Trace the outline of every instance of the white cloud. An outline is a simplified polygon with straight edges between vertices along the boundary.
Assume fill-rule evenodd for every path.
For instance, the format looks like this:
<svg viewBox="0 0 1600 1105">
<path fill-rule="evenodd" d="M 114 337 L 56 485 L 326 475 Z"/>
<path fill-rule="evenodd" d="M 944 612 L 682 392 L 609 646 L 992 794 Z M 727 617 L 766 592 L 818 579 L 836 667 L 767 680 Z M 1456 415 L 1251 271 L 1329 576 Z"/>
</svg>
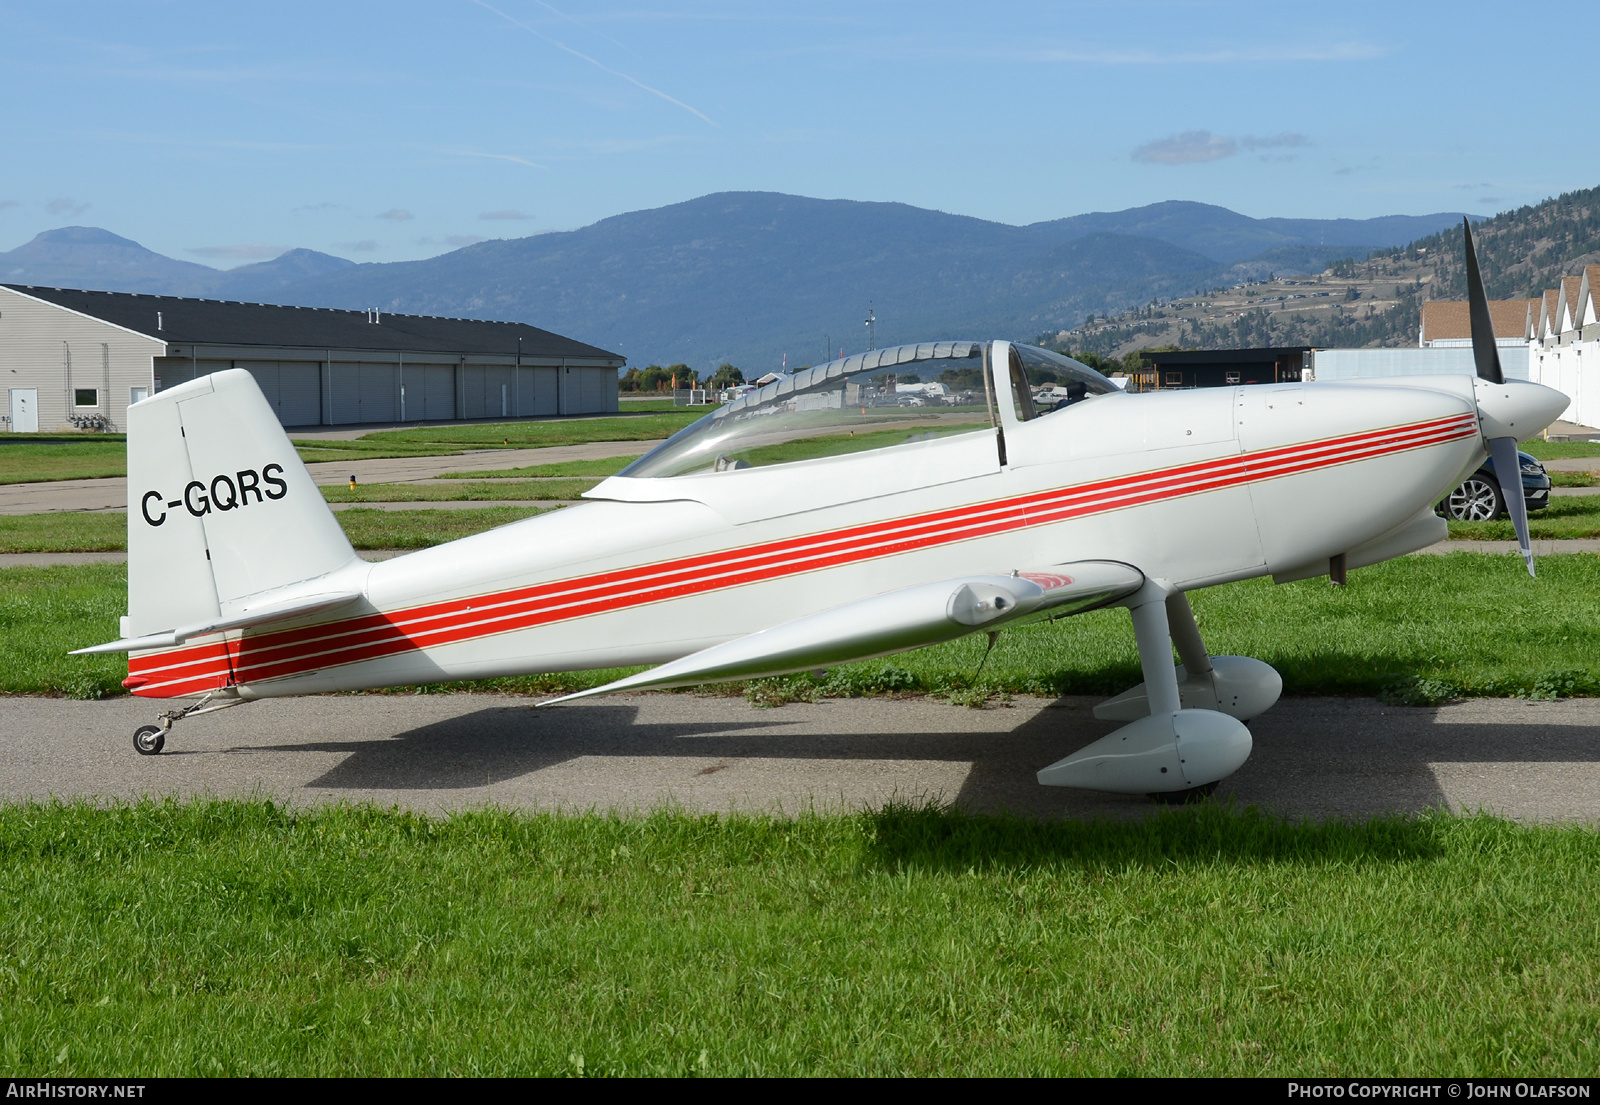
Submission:
<svg viewBox="0 0 1600 1105">
<path fill-rule="evenodd" d="M 0 210 L 21 205 L 19 201 L 7 199 L 0 199 Z"/>
<path fill-rule="evenodd" d="M 353 252 L 372 252 L 381 248 L 380 243 L 370 238 L 356 241 L 337 243 L 338 248 Z"/>
<path fill-rule="evenodd" d="M 381 213 L 375 216 L 380 219 L 397 222 L 409 221 L 414 217 L 409 210 L 395 208 Z"/>
<path fill-rule="evenodd" d="M 1143 144 L 1132 151 L 1131 156 L 1134 161 L 1163 164 L 1185 164 L 1211 161 L 1231 157 L 1237 152 L 1238 142 L 1201 130 L 1184 132 Z"/>
<path fill-rule="evenodd" d="M 45 205 L 48 212 L 53 215 L 61 215 L 76 216 L 87 210 L 91 205 L 87 203 L 81 203 L 69 197 L 61 197 L 51 201 Z"/>
</svg>

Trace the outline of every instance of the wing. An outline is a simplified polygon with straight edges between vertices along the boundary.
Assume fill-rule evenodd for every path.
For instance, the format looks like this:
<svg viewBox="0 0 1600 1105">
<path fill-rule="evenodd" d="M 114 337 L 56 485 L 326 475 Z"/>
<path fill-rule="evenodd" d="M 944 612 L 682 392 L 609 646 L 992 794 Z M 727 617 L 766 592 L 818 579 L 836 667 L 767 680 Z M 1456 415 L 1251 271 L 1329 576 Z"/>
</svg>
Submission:
<svg viewBox="0 0 1600 1105">
<path fill-rule="evenodd" d="M 1009 625 L 1079 613 L 1117 601 L 1139 589 L 1145 581 L 1139 569 L 1114 561 L 1082 561 L 1035 571 L 961 577 L 890 592 L 811 615 L 729 641 L 610 684 L 547 701 L 543 705 L 618 691 L 662 688 L 783 674 L 891 654 Z"/>
</svg>

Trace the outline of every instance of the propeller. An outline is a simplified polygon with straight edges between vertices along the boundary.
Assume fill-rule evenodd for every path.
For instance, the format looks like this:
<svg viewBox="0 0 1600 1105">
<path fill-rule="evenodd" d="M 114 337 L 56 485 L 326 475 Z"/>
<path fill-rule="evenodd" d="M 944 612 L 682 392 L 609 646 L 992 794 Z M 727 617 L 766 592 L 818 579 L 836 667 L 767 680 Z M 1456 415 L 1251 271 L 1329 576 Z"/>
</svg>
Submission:
<svg viewBox="0 0 1600 1105">
<path fill-rule="evenodd" d="M 1466 271 L 1468 286 L 1470 330 L 1477 376 L 1490 384 L 1501 385 L 1505 382 L 1486 296 L 1477 260 L 1469 221 L 1464 217 Z M 1530 575 L 1535 576 L 1525 496 L 1523 491 L 1516 437 L 1496 437 L 1489 440 L 1489 448 L 1506 507 L 1517 535 L 1520 550 Z"/>
</svg>

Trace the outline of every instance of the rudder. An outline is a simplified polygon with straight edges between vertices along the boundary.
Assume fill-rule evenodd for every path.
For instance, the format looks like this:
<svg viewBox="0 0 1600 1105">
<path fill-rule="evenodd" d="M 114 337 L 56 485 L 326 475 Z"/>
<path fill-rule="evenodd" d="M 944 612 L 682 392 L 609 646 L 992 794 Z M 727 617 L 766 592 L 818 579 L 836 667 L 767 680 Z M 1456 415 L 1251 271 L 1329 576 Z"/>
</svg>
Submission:
<svg viewBox="0 0 1600 1105">
<path fill-rule="evenodd" d="M 138 637 L 225 617 L 252 596 L 328 574 L 356 559 L 353 549 L 249 371 L 231 368 L 167 390 L 128 408 L 128 480 L 129 614 L 122 627 L 123 637 Z"/>
</svg>

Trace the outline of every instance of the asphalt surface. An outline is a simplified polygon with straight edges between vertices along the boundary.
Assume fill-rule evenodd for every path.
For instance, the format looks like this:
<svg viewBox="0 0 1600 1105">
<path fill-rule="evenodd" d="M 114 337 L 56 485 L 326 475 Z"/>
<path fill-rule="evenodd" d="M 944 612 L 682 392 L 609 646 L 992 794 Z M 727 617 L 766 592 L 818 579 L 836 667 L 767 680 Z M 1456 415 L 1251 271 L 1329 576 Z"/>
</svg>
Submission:
<svg viewBox="0 0 1600 1105">
<path fill-rule="evenodd" d="M 1034 772 L 1115 727 L 1091 717 L 1092 699 L 1023 699 L 977 710 L 930 700 L 835 700 L 758 710 L 740 699 L 669 695 L 621 696 L 538 710 L 526 699 L 481 695 L 357 695 L 259 702 L 178 723 L 160 756 L 140 757 L 130 745 L 134 726 L 153 720 L 161 704 L 132 698 L 97 702 L 14 698 L 0 700 L 0 799 L 131 799 L 146 795 L 267 795 L 296 805 L 370 801 L 436 813 L 491 804 L 528 809 L 638 811 L 670 804 L 695 810 L 801 811 L 879 806 L 891 800 L 938 800 L 971 809 L 1046 818 L 1136 818 L 1158 808 L 1145 798 L 1038 786 Z M 1489 810 L 1527 821 L 1600 821 L 1600 700 L 1477 700 L 1436 708 L 1392 708 L 1367 699 L 1286 699 L 1252 723 L 1255 752 L 1218 794 L 1295 818 L 1349 817 L 1430 809 Z"/>
</svg>

